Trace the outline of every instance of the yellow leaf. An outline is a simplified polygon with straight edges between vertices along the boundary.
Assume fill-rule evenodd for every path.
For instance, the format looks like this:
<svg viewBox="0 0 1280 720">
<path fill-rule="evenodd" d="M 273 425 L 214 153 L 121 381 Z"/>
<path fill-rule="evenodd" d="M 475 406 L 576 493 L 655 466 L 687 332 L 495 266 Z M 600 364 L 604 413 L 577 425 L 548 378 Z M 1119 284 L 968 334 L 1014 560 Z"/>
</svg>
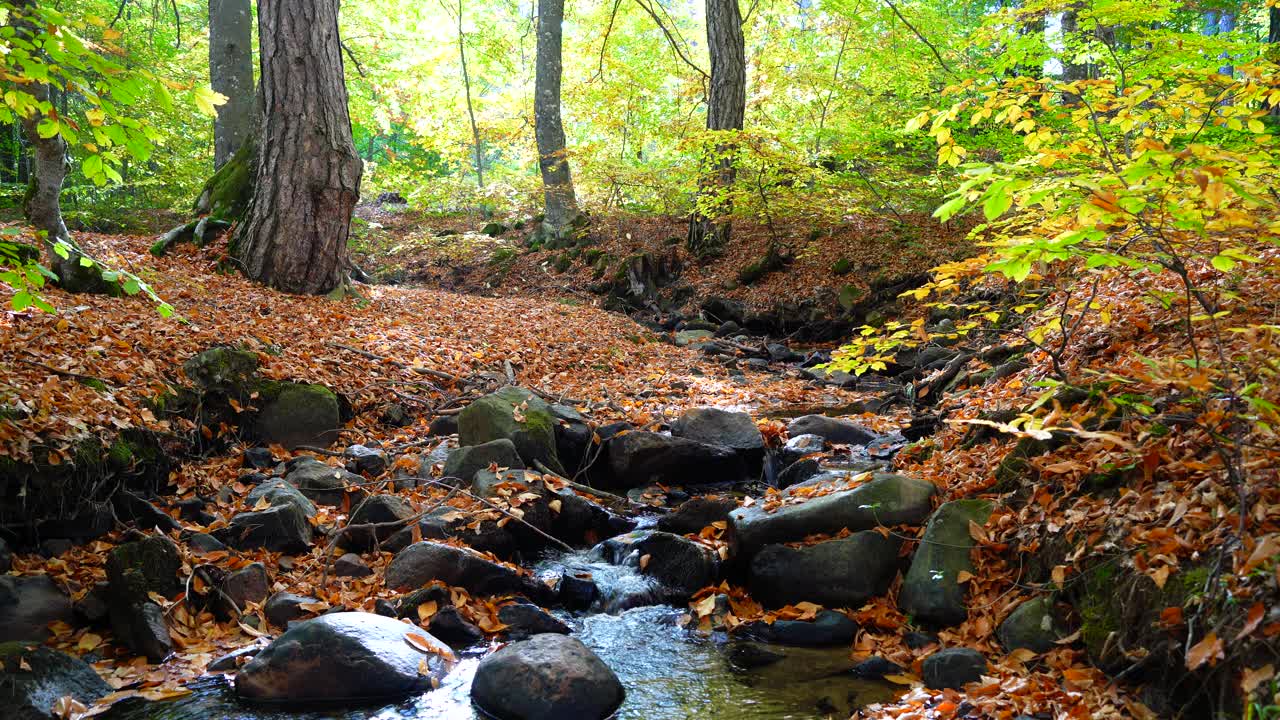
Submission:
<svg viewBox="0 0 1280 720">
<path fill-rule="evenodd" d="M 438 612 L 438 605 L 436 601 L 428 601 L 418 605 L 417 612 L 420 622 L 425 623 L 429 623 L 430 619 Z"/>
</svg>

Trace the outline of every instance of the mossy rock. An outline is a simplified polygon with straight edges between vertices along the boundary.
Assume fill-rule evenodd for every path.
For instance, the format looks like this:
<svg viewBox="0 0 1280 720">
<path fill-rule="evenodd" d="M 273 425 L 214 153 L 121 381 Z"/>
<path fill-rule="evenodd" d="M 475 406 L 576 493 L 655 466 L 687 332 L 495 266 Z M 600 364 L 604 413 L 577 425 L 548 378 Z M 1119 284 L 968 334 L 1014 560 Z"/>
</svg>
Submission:
<svg viewBox="0 0 1280 720">
<path fill-rule="evenodd" d="M 481 233 L 495 238 L 510 230 L 507 226 L 501 223 L 495 222 L 490 222 L 481 229 Z"/>
<path fill-rule="evenodd" d="M 200 353 L 184 362 L 183 369 L 188 378 L 202 390 L 222 393 L 237 398 L 244 398 L 250 395 L 255 384 L 259 363 L 256 353 L 248 350 L 230 347 L 214 347 Z"/>
<path fill-rule="evenodd" d="M 555 262 L 554 267 L 557 273 L 565 273 L 571 268 L 572 260 L 568 254 L 561 254 Z"/>
<path fill-rule="evenodd" d="M 555 473 L 564 473 L 556 448 L 555 433 L 556 422 L 549 405 L 535 394 L 523 388 L 510 386 L 474 401 L 458 415 L 459 441 L 462 446 L 473 446 L 501 439 L 510 440 L 515 446 L 522 460 L 530 466 L 539 461 Z"/>
<path fill-rule="evenodd" d="M 939 507 L 930 519 L 903 583 L 899 596 L 899 607 L 915 619 L 931 626 L 947 627 L 961 624 L 968 616 L 965 598 L 965 587 L 959 580 L 960 572 L 975 573 L 970 553 L 974 543 L 969 530 L 970 523 L 984 525 L 992 510 L 991 502 L 975 499 L 963 499 L 949 502 Z"/>
<path fill-rule="evenodd" d="M 849 273 L 852 269 L 852 262 L 847 258 L 841 258 L 832 265 L 831 272 L 837 276 L 841 276 Z"/>
<path fill-rule="evenodd" d="M 266 399 L 254 425 L 255 436 L 264 443 L 278 443 L 290 449 L 303 445 L 326 447 L 336 440 L 343 423 L 339 399 L 336 393 L 323 385 L 292 383 L 273 384 L 270 391 L 262 394 Z"/>
</svg>

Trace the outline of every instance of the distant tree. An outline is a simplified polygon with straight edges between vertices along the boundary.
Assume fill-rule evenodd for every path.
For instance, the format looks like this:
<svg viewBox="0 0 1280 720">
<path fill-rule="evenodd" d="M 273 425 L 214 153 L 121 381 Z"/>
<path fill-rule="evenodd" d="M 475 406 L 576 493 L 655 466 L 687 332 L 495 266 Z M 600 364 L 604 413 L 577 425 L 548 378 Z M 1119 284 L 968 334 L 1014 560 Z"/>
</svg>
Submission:
<svg viewBox="0 0 1280 720">
<path fill-rule="evenodd" d="M 566 138 L 561 115 L 562 46 L 562 28 L 564 0 L 538 0 L 537 51 L 535 77 L 535 134 L 544 189 L 545 224 L 554 232 L 562 231 L 578 218 L 579 213 L 568 160 L 566 156 Z"/>
<path fill-rule="evenodd" d="M 214 125 L 215 169 L 220 168 L 229 161 L 255 128 L 253 114 L 255 110 L 254 81 L 252 58 L 252 10 L 250 0 L 209 0 L 209 70 L 212 89 L 228 99 L 220 108 Z"/>
<path fill-rule="evenodd" d="M 707 106 L 707 130 L 712 131 L 741 131 L 744 125 L 746 90 L 745 44 L 742 29 L 742 17 L 737 0 L 706 0 L 707 37 L 710 56 L 710 88 Z M 735 177 L 732 143 L 716 143 L 704 173 L 699 199 L 690 219 L 688 247 L 700 259 L 720 254 L 729 241 L 731 226 L 725 217 L 732 208 L 727 196 Z"/>
<path fill-rule="evenodd" d="M 359 195 L 362 165 L 353 142 L 338 31 L 338 0 L 289 0 L 285 2 L 264 1 L 258 4 L 261 80 L 260 94 L 264 114 L 253 193 L 230 247 L 249 277 L 285 292 L 313 294 L 331 291 L 342 282 L 347 260 L 347 243 L 351 216 Z"/>
</svg>

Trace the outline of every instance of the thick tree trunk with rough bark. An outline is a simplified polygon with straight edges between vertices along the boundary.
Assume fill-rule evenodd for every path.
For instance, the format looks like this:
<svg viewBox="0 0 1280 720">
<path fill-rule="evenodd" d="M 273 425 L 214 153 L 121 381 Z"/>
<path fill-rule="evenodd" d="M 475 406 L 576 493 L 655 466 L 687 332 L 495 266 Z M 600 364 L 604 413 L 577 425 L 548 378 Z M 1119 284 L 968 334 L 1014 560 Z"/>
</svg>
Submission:
<svg viewBox="0 0 1280 720">
<path fill-rule="evenodd" d="M 347 261 L 347 241 L 352 212 L 359 196 L 362 163 L 353 144 L 337 24 L 338 0 L 261 1 L 258 6 L 263 120 L 254 193 L 232 243 L 232 251 L 249 277 L 286 292 L 314 294 L 328 292 L 340 284 Z"/>
<path fill-rule="evenodd" d="M 738 0 L 706 0 L 706 19 L 711 71 L 707 115 L 707 129 L 713 131 L 739 131 L 743 129 L 745 111 L 746 81 L 745 46 Z M 704 179 L 699 205 L 691 215 L 688 242 L 689 249 L 699 258 L 707 258 L 722 253 L 730 238 L 730 222 L 723 218 L 732 210 L 731 203 L 724 196 L 733 184 L 735 175 L 732 144 L 724 143 L 717 145 L 710 161 L 709 176 Z"/>
<path fill-rule="evenodd" d="M 253 130 L 253 115 L 255 107 L 252 55 L 252 12 L 250 0 L 209 0 L 210 35 L 209 48 L 209 70 L 212 89 L 227 97 L 226 103 L 219 107 L 215 125 L 215 169 L 220 168 L 231 159 Z"/>
<path fill-rule="evenodd" d="M 579 213 L 566 152 L 566 138 L 561 115 L 562 46 L 562 28 L 564 0 L 539 0 L 538 4 L 536 69 L 535 76 L 535 134 L 544 189 L 545 224 L 553 231 L 562 231 L 577 219 Z"/>
</svg>

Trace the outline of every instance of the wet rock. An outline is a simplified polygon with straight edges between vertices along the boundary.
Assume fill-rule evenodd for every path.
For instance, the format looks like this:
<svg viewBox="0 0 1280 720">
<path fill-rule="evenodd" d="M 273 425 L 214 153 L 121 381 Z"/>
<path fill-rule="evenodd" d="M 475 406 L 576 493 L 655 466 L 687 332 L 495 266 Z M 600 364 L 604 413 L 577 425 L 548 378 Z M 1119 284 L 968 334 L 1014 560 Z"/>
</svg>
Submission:
<svg viewBox="0 0 1280 720">
<path fill-rule="evenodd" d="M 74 614 L 84 624 L 95 625 L 108 619 L 109 611 L 109 591 L 108 584 L 104 582 L 95 584 L 82 598 L 74 603 Z"/>
<path fill-rule="evenodd" d="M 546 634 L 508 645 L 483 659 L 478 667 L 471 689 L 472 700 L 484 713 L 507 720 L 604 720 L 621 704 L 625 694 L 619 679 L 605 663 L 577 639 L 559 634 Z"/>
<path fill-rule="evenodd" d="M 672 435 L 706 444 L 730 448 L 740 455 L 749 468 L 758 468 L 764 454 L 764 443 L 762 435 L 749 414 L 706 407 L 691 409 L 682 414 L 672 426 Z"/>
<path fill-rule="evenodd" d="M 405 406 L 399 403 L 391 403 L 384 407 L 380 420 L 382 424 L 394 427 L 406 427 L 413 424 L 413 417 Z"/>
<path fill-rule="evenodd" d="M 855 422 L 819 415 L 807 415 L 792 420 L 787 427 L 789 436 L 794 437 L 800 435 L 817 435 L 834 444 L 865 445 L 879 437 L 877 433 Z"/>
<path fill-rule="evenodd" d="M 339 558 L 334 563 L 334 574 L 339 577 L 351 577 L 355 578 L 366 577 L 372 575 L 373 571 L 360 556 L 354 553 L 346 553 Z"/>
<path fill-rule="evenodd" d="M 604 507 L 578 494 L 568 487 L 556 491 L 550 500 L 558 500 L 560 504 L 559 511 L 552 514 L 550 533 L 555 537 L 571 545 L 594 545 L 602 539 L 632 531 L 636 525 L 635 519 L 616 514 Z"/>
<path fill-rule="evenodd" d="M 429 425 L 428 430 L 428 434 L 433 437 L 438 437 L 458 434 L 459 428 L 457 416 L 453 415 L 442 415 L 434 418 Z"/>
<path fill-rule="evenodd" d="M 357 474 L 364 474 L 375 478 L 383 473 L 389 464 L 384 450 L 373 448 L 358 444 L 349 446 L 344 452 L 344 456 L 348 459 L 346 465 L 348 470 Z"/>
<path fill-rule="evenodd" d="M 483 641 L 485 637 L 484 632 L 463 617 L 456 607 L 450 605 L 440 608 L 432 617 L 429 625 L 431 633 L 437 638 L 453 647 L 470 647 Z"/>
<path fill-rule="evenodd" d="M 809 535 L 823 533 L 834 534 L 845 528 L 855 533 L 876 527 L 918 523 L 927 518 L 932 506 L 931 499 L 936 490 L 932 483 L 901 475 L 881 474 L 855 488 L 809 499 L 799 504 L 785 505 L 771 513 L 764 510 L 762 502 L 730 512 L 731 538 L 740 556 L 751 557 L 764 545 L 797 541 Z"/>
<path fill-rule="evenodd" d="M 260 603 L 270 595 L 270 578 L 265 566 L 260 563 L 253 563 L 243 568 L 228 574 L 219 587 L 218 599 L 225 617 L 237 617 L 247 609 L 250 603 Z"/>
<path fill-rule="evenodd" d="M 797 461 L 788 466 L 777 476 L 777 487 L 785 489 L 797 485 L 813 478 L 822 472 L 819 460 L 812 458 Z"/>
<path fill-rule="evenodd" d="M 727 522 L 729 513 L 738 507 L 737 501 L 732 498 L 708 497 L 696 497 L 683 503 L 673 512 L 658 518 L 657 529 L 679 535 L 696 534 L 711 523 L 721 521 Z"/>
<path fill-rule="evenodd" d="M 263 607 L 264 614 L 268 622 L 274 627 L 283 628 L 287 627 L 290 622 L 311 614 L 311 611 L 303 609 L 302 605 L 317 603 L 317 599 L 285 592 L 277 592 L 269 597 Z"/>
<path fill-rule="evenodd" d="M 904 644 L 909 648 L 915 650 L 923 649 L 932 645 L 940 644 L 940 640 L 938 636 L 932 633 L 917 631 L 904 633 L 903 638 Z"/>
<path fill-rule="evenodd" d="M 54 621 L 70 622 L 74 619 L 73 606 L 67 595 L 46 575 L 18 576 L 2 575 L 0 579 L 0 642 L 15 641 L 43 641 L 49 637 L 48 625 Z"/>
<path fill-rule="evenodd" d="M 642 574 L 653 578 L 666 590 L 670 601 L 683 601 L 702 588 L 715 583 L 719 576 L 719 564 L 717 555 L 709 548 L 684 537 L 660 531 L 642 530 L 612 538 L 597 546 L 593 552 L 615 565 L 628 565 L 639 568 Z"/>
<path fill-rule="evenodd" d="M 785 444 L 779 455 L 783 465 L 788 466 L 807 456 L 823 452 L 826 448 L 826 440 L 822 436 L 813 434 L 803 434 L 790 437 Z"/>
<path fill-rule="evenodd" d="M 242 665 L 257 655 L 266 646 L 261 641 L 236 649 L 213 660 L 206 668 L 206 673 L 225 672 L 234 672 Z"/>
<path fill-rule="evenodd" d="M 1021 647 L 1037 653 L 1045 653 L 1056 647 L 1056 642 L 1063 634 L 1055 619 L 1054 606 L 1051 596 L 1044 596 L 1025 601 L 1012 611 L 1000 625 L 997 631 L 997 636 L 1006 651 L 1011 652 Z"/>
<path fill-rule="evenodd" d="M 872 656 L 857 665 L 849 672 L 856 677 L 877 680 L 882 679 L 887 675 L 899 675 L 904 673 L 904 668 L 882 657 Z"/>
<path fill-rule="evenodd" d="M 518 640 L 546 633 L 569 634 L 571 629 L 568 625 L 536 605 L 525 602 L 516 602 L 500 607 L 498 617 L 499 621 L 508 626 L 505 632 L 509 638 Z"/>
<path fill-rule="evenodd" d="M 87 663 L 68 654 L 27 642 L 0 642 L 0 664 L 4 665 L 0 673 L 0 716 L 8 720 L 49 720 L 53 717 L 52 708 L 61 698 L 69 696 L 87 706 L 110 693 L 112 689 Z"/>
<path fill-rule="evenodd" d="M 561 474 L 565 473 L 557 453 L 555 431 L 556 420 L 547 403 L 535 394 L 523 388 L 510 386 L 470 403 L 458 416 L 459 443 L 464 446 L 474 446 L 504 438 L 512 442 L 521 458 L 528 467 L 540 462 L 552 471 Z"/>
<path fill-rule="evenodd" d="M 753 642 L 733 642 L 726 647 L 726 656 L 731 663 L 739 668 L 750 669 L 765 667 L 776 663 L 786 658 L 785 654 L 774 650 L 766 646 Z"/>
<path fill-rule="evenodd" d="M 152 662 L 159 662 L 172 652 L 173 646 L 165 621 L 163 609 L 151 599 L 150 594 L 155 593 L 167 598 L 175 597 L 182 589 L 178 574 L 182 566 L 181 557 L 175 545 L 166 537 L 157 535 L 119 545 L 109 552 L 106 564 L 109 612 L 112 627 L 118 641 L 134 652 L 144 655 Z"/>
<path fill-rule="evenodd" d="M 353 503 L 364 497 L 364 492 L 357 487 L 365 481 L 362 477 L 349 472 L 344 469 L 331 467 L 312 458 L 304 456 L 291 461 L 284 479 L 296 488 L 311 501 L 319 505 L 342 506 L 344 495 L 351 493 Z"/>
<path fill-rule="evenodd" d="M 173 518 L 145 499 L 127 491 L 121 490 L 111 498 L 118 517 L 123 521 L 131 521 L 140 529 L 149 531 L 155 529 L 164 532 L 181 529 L 180 524 Z"/>
<path fill-rule="evenodd" d="M 46 559 L 50 559 L 58 557 L 64 554 L 74 548 L 75 544 L 71 539 L 65 538 L 53 538 L 42 541 L 38 547 L 39 554 Z"/>
<path fill-rule="evenodd" d="M 429 541 L 423 541 L 410 546 L 396 555 L 386 569 L 385 580 L 387 587 L 405 591 L 417 588 L 432 580 L 439 580 L 447 585 L 461 587 L 476 595 L 492 595 L 528 592 L 535 589 L 532 581 L 512 567 L 494 562 L 473 551 Z"/>
<path fill-rule="evenodd" d="M 969 531 L 969 523 L 984 524 L 991 513 L 991 503 L 982 500 L 967 499 L 952 501 L 941 505 L 931 518 L 904 580 L 899 596 L 899 608 L 926 625 L 945 627 L 961 624 L 968 616 L 965 600 L 965 586 L 958 581 L 959 572 L 974 572 L 970 551 L 974 543 Z"/>
<path fill-rule="evenodd" d="M 582 577 L 569 573 L 560 575 L 555 587 L 555 595 L 559 604 L 571 610 L 586 610 L 592 607 L 599 596 L 599 589 L 594 581 L 588 576 Z"/>
<path fill-rule="evenodd" d="M 279 444 L 290 449 L 303 445 L 326 447 L 335 441 L 343 424 L 338 397 L 333 391 L 321 385 L 285 383 L 281 385 L 269 400 L 265 402 L 255 424 L 256 436 L 266 444 Z"/>
<path fill-rule="evenodd" d="M 505 437 L 478 445 L 458 448 L 450 452 L 444 466 L 443 478 L 457 478 L 462 486 L 467 486 L 479 471 L 486 470 L 495 464 L 500 468 L 523 469 L 525 466 L 513 442 Z"/>
<path fill-rule="evenodd" d="M 743 479 L 747 473 L 746 465 L 741 458 L 731 449 L 651 432 L 633 431 L 613 437 L 608 441 L 606 451 L 609 474 L 608 483 L 611 487 L 629 489 L 656 482 L 668 485 L 702 484 L 720 482 L 733 482 Z"/>
<path fill-rule="evenodd" d="M 240 549 L 264 548 L 268 550 L 293 554 L 304 552 L 310 548 L 312 537 L 312 528 L 304 511 L 295 503 L 286 503 L 255 512 L 243 512 L 233 517 L 227 528 L 215 535 L 228 545 Z"/>
<path fill-rule="evenodd" d="M 266 469 L 273 468 L 277 462 L 273 454 L 269 448 L 262 447 L 246 448 L 242 458 L 242 466 L 246 468 L 261 469 Z"/>
<path fill-rule="evenodd" d="M 858 607 L 871 598 L 886 592 L 897 572 L 897 555 L 902 540 L 892 537 L 887 538 L 874 531 L 868 530 L 855 533 L 847 537 L 796 548 L 785 545 L 767 545 L 751 560 L 748 585 L 753 596 L 767 606 L 774 607 L 808 601 L 831 607 Z"/>
<path fill-rule="evenodd" d="M 9 572 L 12 566 L 13 555 L 12 551 L 7 543 L 3 538 L 0 538 L 0 574 Z"/>
<path fill-rule="evenodd" d="M 219 551 L 223 551 L 227 549 L 226 545 L 213 536 L 206 533 L 195 533 L 188 540 L 188 547 L 193 551 L 201 554 Z"/>
<path fill-rule="evenodd" d="M 299 623 L 288 630 L 242 667 L 235 680 L 235 691 L 241 697 L 252 701 L 331 702 L 399 698 L 429 690 L 442 679 L 451 667 L 452 652 L 443 643 L 412 625 L 371 613 L 337 612 Z M 409 641 L 411 634 L 414 642 L 431 646 L 434 652 L 424 652 Z"/>
<path fill-rule="evenodd" d="M 984 656 L 977 651 L 967 648 L 948 648 L 932 654 L 924 659 L 922 673 L 925 686 L 931 689 L 962 689 L 964 685 L 981 679 L 982 674 L 986 672 L 988 665 Z"/>
<path fill-rule="evenodd" d="M 780 645 L 811 647 L 850 645 L 858 630 L 858 625 L 842 613 L 823 609 L 812 621 L 798 620 L 775 620 L 772 624 L 759 621 L 745 623 L 734 628 L 730 635 Z"/>
<path fill-rule="evenodd" d="M 379 543 L 388 539 L 404 526 L 398 524 L 388 525 L 388 523 L 403 523 L 414 516 L 415 512 L 408 502 L 395 495 L 373 495 L 368 497 L 353 510 L 339 542 L 343 548 L 367 552 L 374 549 Z M 359 527 L 358 526 L 374 526 L 378 527 Z"/>
</svg>

